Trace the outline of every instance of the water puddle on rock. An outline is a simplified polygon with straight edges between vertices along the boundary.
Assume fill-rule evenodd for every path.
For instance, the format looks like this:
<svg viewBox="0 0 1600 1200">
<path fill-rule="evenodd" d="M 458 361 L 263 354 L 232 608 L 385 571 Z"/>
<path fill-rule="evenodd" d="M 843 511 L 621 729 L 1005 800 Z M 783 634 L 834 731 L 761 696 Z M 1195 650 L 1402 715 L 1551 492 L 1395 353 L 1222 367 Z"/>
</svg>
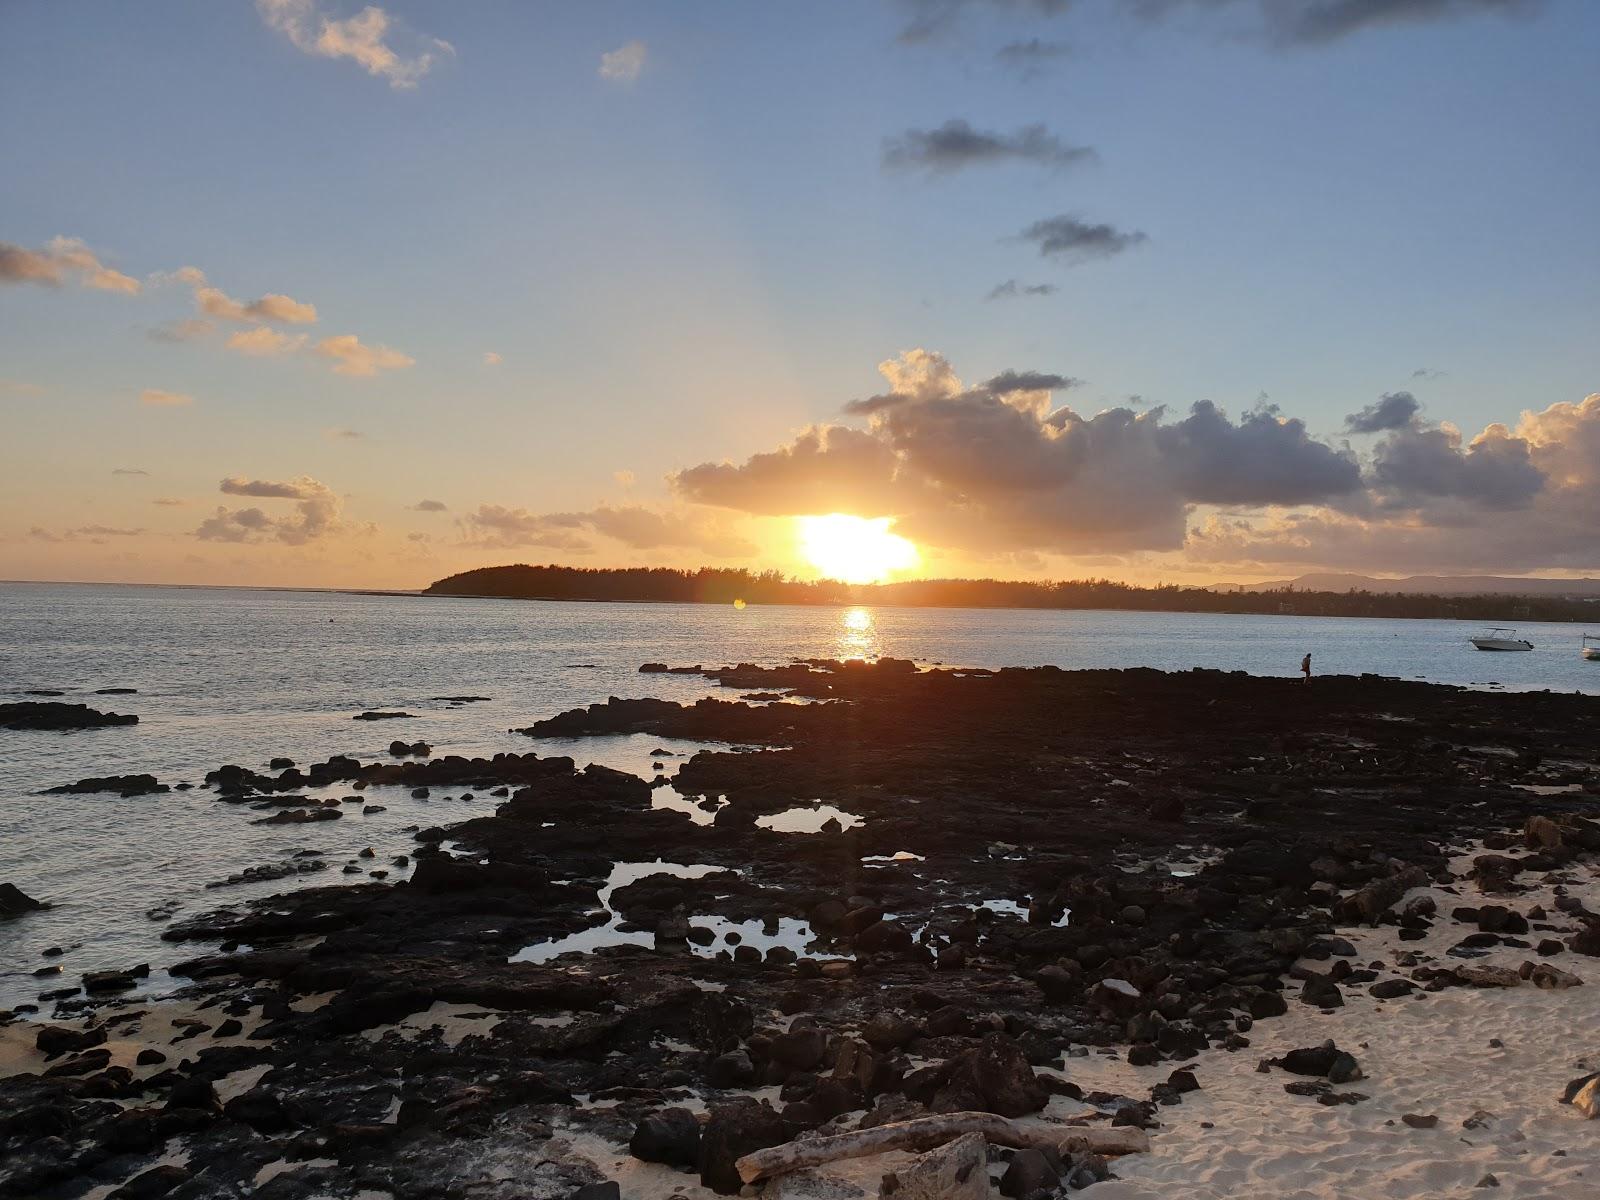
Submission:
<svg viewBox="0 0 1600 1200">
<path fill-rule="evenodd" d="M 697 879 L 722 872 L 725 868 L 703 864 L 685 865 L 660 861 L 615 864 L 598 894 L 600 910 L 609 919 L 597 925 L 551 941 L 533 944 L 512 955 L 509 961 L 543 964 L 570 953 L 587 953 L 618 946 L 637 946 L 649 949 L 656 947 L 655 932 L 647 929 L 622 929 L 627 920 L 611 906 L 611 897 L 617 889 L 653 875 L 664 874 L 686 879 Z M 735 951 L 739 945 L 749 945 L 764 955 L 780 946 L 803 956 L 816 937 L 808 922 L 791 918 L 779 918 L 774 924 L 758 920 L 736 921 L 717 915 L 696 915 L 689 917 L 690 928 L 707 930 L 712 936 L 704 945 L 691 941 L 687 949 L 697 956 L 707 958 Z M 818 958 L 834 958 L 838 955 L 810 954 Z"/>
<path fill-rule="evenodd" d="M 755 823 L 759 827 L 782 833 L 809 834 L 840 831 L 857 827 L 863 824 L 863 818 L 828 804 L 819 804 L 812 806 L 800 806 L 758 818 Z"/>
</svg>

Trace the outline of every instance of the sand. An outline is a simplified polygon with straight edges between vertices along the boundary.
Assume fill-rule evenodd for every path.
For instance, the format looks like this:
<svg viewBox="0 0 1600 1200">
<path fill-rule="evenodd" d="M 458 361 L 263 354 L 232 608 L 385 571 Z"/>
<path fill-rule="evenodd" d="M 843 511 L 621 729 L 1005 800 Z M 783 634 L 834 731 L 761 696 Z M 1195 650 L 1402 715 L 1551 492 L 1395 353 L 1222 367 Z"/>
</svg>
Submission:
<svg viewBox="0 0 1600 1200">
<path fill-rule="evenodd" d="M 1474 1187 L 1488 1173 L 1500 1182 L 1489 1194 L 1510 1199 L 1600 1197 L 1600 1121 L 1589 1122 L 1558 1100 L 1566 1081 L 1600 1066 L 1600 960 L 1565 953 L 1543 961 L 1531 952 L 1495 946 L 1480 962 L 1514 967 L 1531 957 L 1583 977 L 1586 985 L 1565 990 L 1456 988 L 1385 1001 L 1373 999 L 1362 986 L 1344 988 L 1346 1006 L 1327 1014 L 1292 1000 L 1288 1015 L 1256 1023 L 1247 1050 L 1203 1055 L 1196 1070 L 1203 1089 L 1164 1111 L 1151 1153 L 1121 1159 L 1114 1168 L 1119 1179 L 1084 1190 L 1093 1200 L 1148 1200 L 1274 1197 L 1278 1200 L 1337 1200 L 1347 1197 L 1421 1198 L 1480 1194 Z M 1330 1039 L 1356 1055 L 1367 1078 L 1341 1087 L 1370 1095 L 1361 1105 L 1326 1106 L 1282 1091 L 1291 1076 L 1280 1070 L 1257 1074 L 1258 1060 Z M 1392 964 L 1400 949 L 1426 952 L 1450 964 L 1443 952 L 1474 928 L 1448 919 L 1451 907 L 1480 904 L 1476 889 L 1464 883 L 1458 896 L 1424 887 L 1410 894 L 1433 894 L 1442 914 L 1423 942 L 1399 942 L 1394 928 L 1339 931 L 1357 947 L 1356 965 L 1376 959 Z M 1143 1068 L 1093 1057 L 1070 1060 L 1068 1075 L 1081 1085 L 1138 1094 L 1165 1077 L 1172 1064 Z M 1567 891 L 1600 909 L 1600 867 L 1579 863 Z M 1502 902 L 1521 911 L 1539 902 L 1551 909 L 1551 889 L 1540 887 Z M 1413 1129 L 1400 1122 L 1405 1113 L 1438 1116 L 1435 1129 Z M 1480 1129 L 1464 1129 L 1462 1123 L 1481 1109 L 1495 1115 Z M 1454 865 L 1458 874 L 1466 872 L 1465 856 Z"/>
</svg>

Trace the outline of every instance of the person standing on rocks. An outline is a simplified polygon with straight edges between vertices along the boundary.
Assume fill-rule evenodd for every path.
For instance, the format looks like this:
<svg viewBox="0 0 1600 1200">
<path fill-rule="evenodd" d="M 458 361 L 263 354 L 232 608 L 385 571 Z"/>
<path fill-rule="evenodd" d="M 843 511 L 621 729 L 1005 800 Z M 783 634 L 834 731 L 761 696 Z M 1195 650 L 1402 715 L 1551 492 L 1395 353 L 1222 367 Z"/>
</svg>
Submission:
<svg viewBox="0 0 1600 1200">
<path fill-rule="evenodd" d="M 1310 653 L 1306 653 L 1303 658 L 1300 667 L 1305 682 L 1309 683 L 1311 676 L 1311 663 L 1312 657 Z"/>
</svg>

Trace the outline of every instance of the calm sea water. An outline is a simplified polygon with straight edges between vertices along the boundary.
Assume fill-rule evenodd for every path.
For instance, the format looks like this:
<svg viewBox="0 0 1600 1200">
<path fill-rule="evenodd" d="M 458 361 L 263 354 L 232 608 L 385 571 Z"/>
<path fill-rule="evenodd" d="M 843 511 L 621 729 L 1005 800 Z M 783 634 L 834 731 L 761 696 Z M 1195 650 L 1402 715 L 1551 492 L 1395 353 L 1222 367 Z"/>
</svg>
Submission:
<svg viewBox="0 0 1600 1200">
<path fill-rule="evenodd" d="M 321 851 L 330 868 L 299 879 L 316 883 L 365 880 L 370 869 L 405 875 L 388 860 L 413 846 L 405 826 L 439 824 L 487 811 L 491 801 L 452 793 L 415 801 L 403 789 L 368 789 L 364 800 L 388 811 L 368 815 L 348 804 L 343 819 L 310 826 L 256 826 L 254 810 L 218 803 L 205 791 L 133 798 L 41 795 L 42 789 L 88 776 L 150 772 L 166 783 L 200 783 L 206 771 L 226 762 L 261 768 L 275 755 L 310 764 L 336 753 L 386 760 L 391 739 L 427 740 L 437 753 L 564 752 L 649 776 L 651 737 L 534 742 L 506 730 L 611 695 L 690 699 L 712 692 L 703 679 L 637 673 L 644 660 L 706 664 L 886 654 L 948 664 L 1240 669 L 1258 674 L 1293 675 L 1308 650 L 1319 673 L 1369 673 L 1452 683 L 1600 693 L 1600 664 L 1582 662 L 1574 625 L 1523 625 L 1537 649 L 1527 654 L 1479 654 L 1465 640 L 1475 628 L 1458 622 L 1065 611 L 873 609 L 555 603 L 194 588 L 0 584 L 0 700 L 24 699 L 29 689 L 61 689 L 64 700 L 140 715 L 138 726 L 68 733 L 0 732 L 0 876 L 55 907 L 0 924 L 0 1007 L 76 982 L 84 970 L 149 961 L 158 967 L 190 952 L 160 944 L 161 912 L 183 916 L 292 887 L 292 879 L 210 890 L 204 886 L 248 867 L 284 863 L 301 850 Z M 411 712 L 416 719 L 368 723 L 350 719 L 367 708 Z M 136 696 L 93 696 L 108 687 L 136 687 Z M 454 707 L 440 697 L 468 695 L 490 699 Z M 39 951 L 56 944 L 69 949 L 61 959 L 43 960 Z M 53 961 L 64 967 L 56 979 L 32 974 Z"/>
</svg>

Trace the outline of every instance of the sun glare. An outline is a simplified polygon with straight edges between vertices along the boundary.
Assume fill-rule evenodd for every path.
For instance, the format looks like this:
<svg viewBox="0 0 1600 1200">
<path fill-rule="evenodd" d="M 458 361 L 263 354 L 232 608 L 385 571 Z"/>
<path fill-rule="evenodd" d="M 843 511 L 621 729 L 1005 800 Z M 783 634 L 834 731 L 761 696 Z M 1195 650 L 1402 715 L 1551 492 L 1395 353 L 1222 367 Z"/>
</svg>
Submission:
<svg viewBox="0 0 1600 1200">
<path fill-rule="evenodd" d="M 871 583 L 884 581 L 894 572 L 915 567 L 919 561 L 918 549 L 908 540 L 890 531 L 892 518 L 868 518 L 836 513 L 823 516 L 798 517 L 800 549 L 806 560 L 825 577 L 849 583 Z"/>
</svg>

